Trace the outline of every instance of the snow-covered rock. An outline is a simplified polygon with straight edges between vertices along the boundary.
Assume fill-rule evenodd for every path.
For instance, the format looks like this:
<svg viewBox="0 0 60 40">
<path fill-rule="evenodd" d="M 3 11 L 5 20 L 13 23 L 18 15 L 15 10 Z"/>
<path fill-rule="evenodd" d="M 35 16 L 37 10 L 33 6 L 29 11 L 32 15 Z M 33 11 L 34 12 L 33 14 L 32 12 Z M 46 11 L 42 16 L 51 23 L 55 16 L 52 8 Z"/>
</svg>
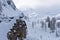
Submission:
<svg viewBox="0 0 60 40">
<path fill-rule="evenodd" d="M 0 0 L 0 21 L 6 20 L 10 20 L 10 17 L 21 16 L 22 12 L 17 9 L 13 1 L 11 0 Z"/>
<path fill-rule="evenodd" d="M 8 40 L 7 37 L 7 33 L 12 27 L 16 21 L 17 18 L 18 20 L 19 16 L 22 16 L 22 12 L 18 10 L 12 0 L 0 0 L 0 15 L 1 13 L 0 18 L 0 40 Z M 8 3 L 8 1 L 9 1 L 9 2 Z"/>
</svg>

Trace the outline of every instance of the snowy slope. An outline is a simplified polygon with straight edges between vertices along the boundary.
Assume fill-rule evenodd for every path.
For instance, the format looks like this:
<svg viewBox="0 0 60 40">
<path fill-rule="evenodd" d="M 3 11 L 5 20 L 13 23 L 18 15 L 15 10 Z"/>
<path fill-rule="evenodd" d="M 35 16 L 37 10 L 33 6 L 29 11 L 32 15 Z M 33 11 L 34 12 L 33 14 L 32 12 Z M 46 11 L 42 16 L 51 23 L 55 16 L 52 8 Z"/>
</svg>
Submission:
<svg viewBox="0 0 60 40">
<path fill-rule="evenodd" d="M 25 12 L 25 16 L 26 14 L 29 19 L 29 21 L 27 21 L 27 23 L 28 31 L 26 40 L 60 40 L 60 37 L 56 37 L 56 32 L 52 33 L 49 33 L 52 31 L 46 26 L 47 27 L 45 32 L 45 28 L 42 29 L 41 26 L 41 22 L 40 24 L 41 19 L 43 22 L 47 16 L 50 16 L 50 18 L 54 17 L 58 18 L 60 16 L 59 13 L 57 15 L 56 13 L 52 15 L 53 12 L 52 11 L 50 15 L 49 12 L 47 15 L 45 11 L 45 13 L 40 12 L 42 13 L 38 12 L 36 12 L 38 11 L 30 8 L 24 8 L 26 9 L 23 8 L 19 9 L 23 11 L 24 14 Z M 32 24 L 34 21 L 34 27 Z M 40 10 L 41 10 L 41 9 L 40 8 Z M 43 10 L 42 9 L 42 11 L 43 11 Z M 47 10 L 47 12 L 48 12 L 48 11 Z"/>
<path fill-rule="evenodd" d="M 12 27 L 16 21 L 17 18 L 18 20 L 19 16 L 23 16 L 21 14 L 23 13 L 17 9 L 12 0 L 0 0 L 1 5 L 0 5 L 2 8 L 1 7 L 2 12 L 0 12 L 1 13 L 0 17 L 0 21 L 2 21 L 0 24 L 0 40 L 7 40 L 7 33 Z M 11 4 L 8 4 L 7 1 L 10 1 Z M 13 19 L 10 18 L 13 17 Z M 11 21 L 10 22 L 10 20 L 11 20 Z"/>
<path fill-rule="evenodd" d="M 45 32 L 45 28 L 43 28 L 42 30 L 40 22 L 41 20 L 45 20 L 45 19 L 47 15 L 48 14 L 41 13 L 39 14 L 36 10 L 29 8 L 26 10 L 28 11 L 24 10 L 24 12 L 21 8 L 21 11 L 18 10 L 17 8 L 13 9 L 15 7 L 7 4 L 7 0 L 1 0 L 2 6 L 2 11 L 0 17 L 0 21 L 1 19 L 3 22 L 0 23 L 0 40 L 7 40 L 7 33 L 9 30 L 9 28 L 10 30 L 16 21 L 16 19 L 19 19 L 17 18 L 23 14 L 20 14 L 23 12 L 20 12 L 23 11 L 24 15 L 26 16 L 23 16 L 28 18 L 28 20 L 25 20 L 27 24 L 28 29 L 27 30 L 27 38 L 24 40 L 60 40 L 60 37 L 56 37 L 56 34 L 54 33 L 50 33 L 51 30 L 46 26 L 47 27 Z M 15 18 L 11 20 L 9 17 L 13 17 Z M 9 20 L 10 20 L 12 21 L 9 22 L 5 22 Z M 10 2 L 14 5 L 13 1 Z M 5 3 L 6 6 L 4 6 Z M 31 24 L 34 23 L 34 25 Z M 51 15 L 50 14 L 50 16 L 51 16 Z M 58 16 L 57 15 L 57 17 L 58 17 Z M 2 18 L 3 18 L 4 19 L 2 19 Z M 7 18 L 7 19 L 6 20 L 6 18 Z M 6 21 L 4 21 L 4 20 L 5 20 Z"/>
<path fill-rule="evenodd" d="M 11 19 L 8 17 L 11 17 L 20 16 L 22 12 L 18 10 L 12 0 L 0 0 L 1 2 L 1 8 L 2 6 L 1 10 L 2 10 L 0 17 L 1 19 L 0 20 L 6 19 L 6 18 L 9 19 Z M 9 3 L 10 1 L 10 5 Z M 9 1 L 9 2 L 8 3 L 8 1 Z M 4 17 L 5 17 L 5 18 L 4 18 Z"/>
</svg>

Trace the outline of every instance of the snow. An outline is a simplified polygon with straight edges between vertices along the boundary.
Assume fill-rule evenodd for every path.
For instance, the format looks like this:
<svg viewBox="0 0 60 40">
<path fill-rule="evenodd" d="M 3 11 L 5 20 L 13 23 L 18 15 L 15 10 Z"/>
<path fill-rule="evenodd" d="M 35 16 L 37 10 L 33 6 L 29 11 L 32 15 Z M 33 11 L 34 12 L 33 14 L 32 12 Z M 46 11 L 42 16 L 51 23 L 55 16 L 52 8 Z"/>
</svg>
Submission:
<svg viewBox="0 0 60 40">
<path fill-rule="evenodd" d="M 19 15 L 20 17 L 22 12 L 20 11 L 16 8 L 16 10 L 14 10 L 11 6 L 7 4 L 7 0 L 1 0 L 2 6 L 2 13 L 1 14 L 3 15 L 0 15 L 0 19 L 2 22 L 0 24 L 0 40 L 8 40 L 7 37 L 7 33 L 12 27 L 16 21 L 17 18 L 18 20 Z M 14 17 L 14 19 L 10 19 L 9 17 Z M 7 6 L 2 5 L 5 4 Z M 11 20 L 10 22 L 8 21 Z M 6 18 L 7 18 L 7 19 L 6 20 Z"/>
<path fill-rule="evenodd" d="M 51 30 L 46 26 L 46 31 L 45 31 L 45 27 L 43 29 L 41 28 L 41 23 L 40 23 L 41 20 L 44 21 L 47 15 L 47 14 L 39 14 L 37 12 L 35 12 L 36 11 L 31 9 L 32 10 L 28 9 L 28 10 L 31 10 L 27 12 L 26 9 L 25 12 L 23 11 L 24 15 L 26 15 L 29 18 L 29 21 L 25 19 L 27 25 L 27 38 L 25 40 L 60 40 L 60 37 L 56 37 L 56 29 L 54 33 L 51 33 Z M 5 4 L 6 4 L 7 6 L 2 6 L 3 9 L 2 14 L 4 14 L 6 16 L 0 15 L 0 20 L 3 20 L 3 22 L 0 23 L 0 40 L 9 40 L 7 39 L 7 33 L 12 27 L 14 25 L 14 23 L 16 23 L 16 19 L 18 19 L 20 15 L 20 17 L 22 12 L 20 11 L 16 8 L 16 10 L 14 10 L 11 6 L 6 3 L 6 0 L 3 0 Z M 14 19 L 12 19 L 10 22 L 8 20 L 10 20 L 10 18 L 9 17 L 14 17 Z M 4 18 L 4 17 L 7 17 L 8 19 L 4 19 L 4 20 L 3 19 L 1 19 L 2 17 Z M 32 26 L 32 22 L 34 22 L 34 26 Z M 59 17 L 59 15 L 56 16 Z M 57 22 L 60 22 L 60 21 L 57 21 Z M 4 21 L 4 20 L 6 20 Z M 1 0 L 2 1 L 2 0 Z M 2 2 L 3 3 L 3 2 Z M 50 16 L 51 17 L 51 16 Z"/>
<path fill-rule="evenodd" d="M 18 11 L 16 10 L 18 9 L 14 10 L 13 8 L 14 4 L 8 5 L 7 0 L 1 0 L 2 6 L 3 9 L 1 10 L 3 10 L 2 13 L 3 14 L 6 16 L 10 17 L 19 16 L 20 12 Z M 6 6 L 3 5 L 4 3 Z M 13 3 L 12 0 L 11 3 Z"/>
<path fill-rule="evenodd" d="M 25 10 L 25 12 L 23 11 L 25 14 L 26 16 L 27 14 L 27 12 L 29 16 L 27 17 L 29 17 L 29 21 L 27 21 L 27 23 L 28 31 L 26 40 L 60 40 L 60 37 L 56 37 L 56 31 L 57 31 L 56 29 L 54 33 L 51 33 L 51 30 L 46 26 L 47 27 L 45 32 L 45 28 L 43 28 L 42 30 L 40 22 L 41 20 L 44 21 L 47 16 L 47 14 L 41 14 L 41 15 L 35 12 L 36 11 L 30 12 L 28 13 L 29 12 Z M 32 27 L 32 22 L 36 22 L 35 23 L 34 27 Z M 54 17 L 55 16 L 51 16 L 50 14 L 50 18 Z M 38 21 L 39 19 L 39 24 L 37 23 Z M 31 14 L 30 15 L 30 13 L 31 13 Z M 42 16 L 43 15 L 45 16 Z"/>
<path fill-rule="evenodd" d="M 50 30 L 47 28 L 46 32 L 44 28 L 43 30 L 40 25 L 41 24 L 36 24 L 33 29 L 32 25 L 31 27 L 31 22 L 29 22 L 28 25 L 28 29 L 27 40 L 60 40 L 60 38 L 57 38 L 55 33 L 50 33 Z"/>
</svg>

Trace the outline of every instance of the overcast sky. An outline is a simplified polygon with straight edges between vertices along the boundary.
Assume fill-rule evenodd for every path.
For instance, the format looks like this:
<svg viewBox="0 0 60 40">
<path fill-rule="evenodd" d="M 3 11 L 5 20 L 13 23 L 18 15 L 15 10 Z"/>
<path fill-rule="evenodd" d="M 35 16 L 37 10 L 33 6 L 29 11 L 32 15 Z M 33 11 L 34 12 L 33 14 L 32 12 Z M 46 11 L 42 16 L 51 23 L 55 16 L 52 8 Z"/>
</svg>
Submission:
<svg viewBox="0 0 60 40">
<path fill-rule="evenodd" d="M 13 0 L 15 4 L 17 7 L 18 8 L 24 7 L 25 6 L 33 8 L 38 7 L 50 7 L 54 5 L 60 5 L 60 0 Z"/>
</svg>

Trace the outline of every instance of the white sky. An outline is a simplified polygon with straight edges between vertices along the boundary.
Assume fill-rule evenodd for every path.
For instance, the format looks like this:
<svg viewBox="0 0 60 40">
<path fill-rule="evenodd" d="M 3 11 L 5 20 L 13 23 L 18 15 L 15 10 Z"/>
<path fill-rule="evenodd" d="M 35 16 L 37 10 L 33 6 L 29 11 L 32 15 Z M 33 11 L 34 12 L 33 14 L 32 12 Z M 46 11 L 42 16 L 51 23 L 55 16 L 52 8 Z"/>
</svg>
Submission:
<svg viewBox="0 0 60 40">
<path fill-rule="evenodd" d="M 25 6 L 33 8 L 38 7 L 43 7 L 41 6 L 49 7 L 55 5 L 59 5 L 60 4 L 60 0 L 13 0 L 15 4 L 17 7 L 18 8 L 24 7 Z"/>
</svg>

